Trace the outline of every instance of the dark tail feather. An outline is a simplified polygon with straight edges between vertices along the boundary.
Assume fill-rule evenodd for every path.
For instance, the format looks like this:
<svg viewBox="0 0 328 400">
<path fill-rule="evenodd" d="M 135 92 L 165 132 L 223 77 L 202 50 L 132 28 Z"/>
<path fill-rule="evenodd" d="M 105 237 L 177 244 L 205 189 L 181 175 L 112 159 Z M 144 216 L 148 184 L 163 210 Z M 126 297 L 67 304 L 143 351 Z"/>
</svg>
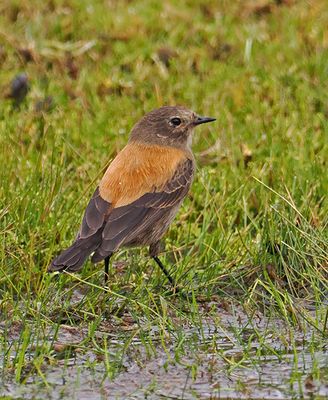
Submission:
<svg viewBox="0 0 328 400">
<path fill-rule="evenodd" d="M 98 249 L 94 254 L 91 259 L 92 263 L 96 263 L 95 264 L 103 260 L 107 257 L 112 255 L 114 251 L 108 252 L 102 252 Z"/>
<path fill-rule="evenodd" d="M 61 271 L 65 270 L 73 272 L 81 269 L 84 263 L 91 253 L 96 250 L 99 245 L 101 236 L 101 229 L 97 233 L 90 238 L 86 239 L 78 239 L 68 248 L 60 253 L 52 262 L 48 268 L 48 272 Z"/>
<path fill-rule="evenodd" d="M 64 270 L 71 271 L 79 271 L 86 260 L 93 250 L 91 249 L 82 249 L 76 242 L 67 249 L 62 252 L 59 256 L 54 259 L 48 268 L 48 272 L 60 271 Z"/>
</svg>

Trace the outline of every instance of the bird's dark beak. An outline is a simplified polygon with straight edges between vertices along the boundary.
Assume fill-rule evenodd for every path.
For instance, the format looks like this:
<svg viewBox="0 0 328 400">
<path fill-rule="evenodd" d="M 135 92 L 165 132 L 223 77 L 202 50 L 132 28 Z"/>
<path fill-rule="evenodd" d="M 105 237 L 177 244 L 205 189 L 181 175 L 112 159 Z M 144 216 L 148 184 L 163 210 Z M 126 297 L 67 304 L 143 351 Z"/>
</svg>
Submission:
<svg viewBox="0 0 328 400">
<path fill-rule="evenodd" d="M 197 116 L 194 122 L 195 125 L 197 125 L 205 123 L 211 122 L 216 120 L 216 118 L 209 117 L 205 117 Z"/>
</svg>

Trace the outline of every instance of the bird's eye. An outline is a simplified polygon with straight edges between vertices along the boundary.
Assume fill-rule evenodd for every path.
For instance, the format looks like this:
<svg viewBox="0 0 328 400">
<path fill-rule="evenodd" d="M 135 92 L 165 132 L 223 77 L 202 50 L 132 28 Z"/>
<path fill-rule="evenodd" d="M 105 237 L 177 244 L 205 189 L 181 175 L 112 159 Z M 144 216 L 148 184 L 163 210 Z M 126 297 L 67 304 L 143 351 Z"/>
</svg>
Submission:
<svg viewBox="0 0 328 400">
<path fill-rule="evenodd" d="M 179 126 L 181 123 L 181 119 L 177 117 L 175 117 L 170 120 L 171 124 L 175 126 Z"/>
</svg>

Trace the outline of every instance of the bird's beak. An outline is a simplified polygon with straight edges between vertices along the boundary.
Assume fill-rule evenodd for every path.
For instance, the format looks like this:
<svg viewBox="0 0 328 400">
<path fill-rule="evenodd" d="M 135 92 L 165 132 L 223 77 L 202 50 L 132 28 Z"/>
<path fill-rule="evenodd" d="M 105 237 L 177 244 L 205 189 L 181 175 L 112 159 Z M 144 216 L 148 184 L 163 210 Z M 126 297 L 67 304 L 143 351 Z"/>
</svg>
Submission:
<svg viewBox="0 0 328 400">
<path fill-rule="evenodd" d="M 197 116 L 194 122 L 195 125 L 197 125 L 205 123 L 211 122 L 216 120 L 216 118 L 209 117 L 205 117 Z"/>
</svg>

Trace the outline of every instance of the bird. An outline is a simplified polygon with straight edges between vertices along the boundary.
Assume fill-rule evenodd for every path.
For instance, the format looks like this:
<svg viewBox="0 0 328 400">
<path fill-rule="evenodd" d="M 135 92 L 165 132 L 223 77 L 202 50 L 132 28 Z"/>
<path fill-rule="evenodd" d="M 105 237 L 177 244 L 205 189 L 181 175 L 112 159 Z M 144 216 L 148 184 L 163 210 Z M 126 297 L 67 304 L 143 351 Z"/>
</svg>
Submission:
<svg viewBox="0 0 328 400">
<path fill-rule="evenodd" d="M 86 208 L 79 231 L 73 244 L 54 258 L 48 268 L 48 272 L 59 271 L 78 272 L 90 255 L 93 263 L 105 262 L 105 283 L 108 279 L 110 258 L 120 248 L 149 246 L 149 255 L 156 262 L 173 286 L 175 282 L 159 257 L 161 250 L 161 240 L 172 222 L 189 190 L 195 174 L 195 160 L 191 147 L 194 128 L 202 124 L 216 121 L 211 117 L 203 117 L 182 106 L 163 106 L 146 114 L 131 130 L 128 142 L 109 165 Z"/>
</svg>

